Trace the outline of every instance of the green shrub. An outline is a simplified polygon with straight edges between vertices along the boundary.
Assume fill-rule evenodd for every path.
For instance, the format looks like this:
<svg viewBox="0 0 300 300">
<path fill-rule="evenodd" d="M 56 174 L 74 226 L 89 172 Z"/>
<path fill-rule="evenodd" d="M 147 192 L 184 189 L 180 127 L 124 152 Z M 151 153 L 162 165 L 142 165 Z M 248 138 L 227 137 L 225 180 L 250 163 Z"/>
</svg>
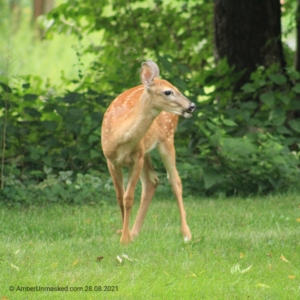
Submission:
<svg viewBox="0 0 300 300">
<path fill-rule="evenodd" d="M 52 169 L 45 167 L 44 170 L 47 177 L 39 183 L 32 181 L 28 181 L 22 182 L 13 175 L 6 178 L 5 187 L 0 192 L 0 202 L 8 206 L 23 205 L 58 203 L 80 204 L 87 203 L 89 204 L 107 202 L 105 201 L 114 199 L 114 192 L 111 180 L 107 175 L 105 179 L 102 179 L 98 176 L 87 174 L 82 174 L 78 173 L 75 177 L 72 171 L 60 171 L 58 175 L 52 173 Z"/>
<path fill-rule="evenodd" d="M 251 81 L 245 85 L 240 93 L 233 94 L 230 89 L 230 70 L 225 68 L 212 70 L 211 75 L 207 77 L 208 83 L 214 87 L 213 92 L 207 95 L 207 101 L 200 103 L 200 117 L 192 121 L 192 139 L 190 143 L 190 155 L 189 162 L 192 166 L 197 164 L 198 168 L 187 166 L 187 159 L 181 166 L 189 170 L 187 177 L 188 188 L 205 191 L 209 194 L 215 193 L 224 194 L 245 194 L 285 189 L 295 185 L 300 180 L 299 167 L 299 146 L 300 120 L 296 117 L 300 110 L 300 101 L 299 96 L 300 90 L 299 73 L 288 70 L 285 75 L 279 73 L 277 67 L 274 66 L 267 70 L 260 68 L 252 74 Z M 221 70 L 227 71 L 224 75 Z"/>
<path fill-rule="evenodd" d="M 289 188 L 299 181 L 300 89 L 300 74 L 288 68 L 283 75 L 275 65 L 268 69 L 260 67 L 253 73 L 249 82 L 243 86 L 240 92 L 233 92 L 232 87 L 241 74 L 237 74 L 224 60 L 216 64 L 212 56 L 212 3 L 203 1 L 199 3 L 188 1 L 184 6 L 174 2 L 152 1 L 145 7 L 142 1 L 131 2 L 121 1 L 110 6 L 106 0 L 97 5 L 92 1 L 69 1 L 51 12 L 44 20 L 46 34 L 50 39 L 55 30 L 73 33 L 81 39 L 83 35 L 96 34 L 95 42 L 81 51 L 75 49 L 78 59 L 78 71 L 73 78 L 62 78 L 62 83 L 69 88 L 62 91 L 44 82 L 35 75 L 10 79 L 0 76 L 0 143 L 2 199 L 7 202 L 54 201 L 74 202 L 89 201 L 99 194 L 114 198 L 114 192 L 105 188 L 109 176 L 100 143 L 100 132 L 103 115 L 111 100 L 123 91 L 139 83 L 138 71 L 142 60 L 151 58 L 160 64 L 162 77 L 173 83 L 199 107 L 192 118 L 179 121 L 175 142 L 178 169 L 183 182 L 185 194 L 213 194 L 224 195 L 258 193 Z M 81 70 L 81 56 L 94 54 L 94 60 L 85 72 Z M 80 174 L 92 174 L 103 181 L 101 189 L 91 186 L 91 179 Z M 163 173 L 163 166 L 156 152 L 152 158 L 158 173 Z M 160 190 L 170 192 L 163 178 Z M 71 172 L 70 185 L 62 178 Z M 80 189 L 75 188 L 81 179 L 84 183 Z M 45 172 L 50 168 L 51 174 Z"/>
</svg>

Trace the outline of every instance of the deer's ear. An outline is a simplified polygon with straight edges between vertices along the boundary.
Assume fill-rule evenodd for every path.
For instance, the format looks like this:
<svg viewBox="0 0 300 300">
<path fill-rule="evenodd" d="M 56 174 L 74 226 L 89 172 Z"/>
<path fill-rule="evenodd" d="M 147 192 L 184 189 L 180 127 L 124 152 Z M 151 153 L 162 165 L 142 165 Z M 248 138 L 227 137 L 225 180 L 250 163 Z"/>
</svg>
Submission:
<svg viewBox="0 0 300 300">
<path fill-rule="evenodd" d="M 159 69 L 157 65 L 153 61 L 149 60 L 143 63 L 142 62 L 142 66 L 140 75 L 141 81 L 144 86 L 149 87 L 153 85 L 154 83 L 153 81 L 154 77 L 158 77 L 159 75 Z"/>
</svg>

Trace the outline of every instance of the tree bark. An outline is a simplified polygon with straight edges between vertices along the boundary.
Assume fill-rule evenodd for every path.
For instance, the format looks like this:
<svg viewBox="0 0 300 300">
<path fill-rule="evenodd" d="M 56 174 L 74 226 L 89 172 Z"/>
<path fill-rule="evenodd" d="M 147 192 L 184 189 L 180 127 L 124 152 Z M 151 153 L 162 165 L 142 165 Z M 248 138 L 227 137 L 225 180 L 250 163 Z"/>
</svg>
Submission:
<svg viewBox="0 0 300 300">
<path fill-rule="evenodd" d="M 243 84 L 247 82 L 251 73 L 259 66 L 269 67 L 272 63 L 277 63 L 283 71 L 286 66 L 281 39 L 281 9 L 279 0 L 215 0 L 214 10 L 215 42 L 216 58 L 226 58 L 230 66 L 234 66 L 237 71 L 245 71 L 237 84 L 235 89 L 239 89 Z"/>
<path fill-rule="evenodd" d="M 33 22 L 35 22 L 38 17 L 39 16 L 43 14 L 44 14 L 48 13 L 52 8 L 53 10 L 54 4 L 54 0 L 33 0 Z"/>
<path fill-rule="evenodd" d="M 34 26 L 36 26 L 37 35 L 40 40 L 43 36 L 43 31 L 41 27 L 37 26 L 36 21 L 39 16 L 43 14 L 47 14 L 54 6 L 54 0 L 33 0 L 33 12 L 32 21 Z"/>
<path fill-rule="evenodd" d="M 44 0 L 34 0 L 33 3 L 33 22 L 35 23 L 39 15 L 43 14 L 43 8 Z"/>
<path fill-rule="evenodd" d="M 296 45 L 295 62 L 295 67 L 296 71 L 300 72 L 300 0 L 297 1 L 296 19 Z"/>
</svg>

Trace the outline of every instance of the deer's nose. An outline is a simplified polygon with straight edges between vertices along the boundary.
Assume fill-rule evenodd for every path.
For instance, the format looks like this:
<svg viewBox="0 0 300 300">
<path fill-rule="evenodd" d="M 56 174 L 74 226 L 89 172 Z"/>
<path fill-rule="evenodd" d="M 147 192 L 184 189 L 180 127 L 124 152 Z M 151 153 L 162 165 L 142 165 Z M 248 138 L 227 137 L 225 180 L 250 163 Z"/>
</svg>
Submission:
<svg viewBox="0 0 300 300">
<path fill-rule="evenodd" d="M 190 111 L 188 112 L 192 112 L 196 109 L 196 105 L 195 104 L 191 102 L 188 110 Z"/>
</svg>

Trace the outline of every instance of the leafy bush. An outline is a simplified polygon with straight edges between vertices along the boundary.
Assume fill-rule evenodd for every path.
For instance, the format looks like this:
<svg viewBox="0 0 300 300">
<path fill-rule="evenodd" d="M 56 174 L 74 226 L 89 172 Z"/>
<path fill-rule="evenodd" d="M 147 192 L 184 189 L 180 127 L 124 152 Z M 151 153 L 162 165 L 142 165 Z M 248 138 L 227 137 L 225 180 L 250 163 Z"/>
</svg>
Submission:
<svg viewBox="0 0 300 300">
<path fill-rule="evenodd" d="M 256 193 L 289 188 L 299 180 L 299 145 L 300 121 L 296 117 L 300 107 L 298 99 L 300 91 L 299 73 L 289 71 L 286 75 L 278 74 L 276 66 L 268 70 L 259 69 L 252 76 L 252 80 L 244 86 L 242 93 L 234 94 L 230 91 L 230 82 L 237 77 L 231 77 L 232 72 L 225 63 L 219 65 L 218 69 L 212 70 L 203 78 L 207 88 L 212 87 L 212 92 L 200 97 L 198 117 L 182 121 L 179 126 L 176 143 L 178 166 L 186 193 L 225 194 Z M 45 177 L 45 167 L 52 168 L 58 179 L 62 183 L 59 171 L 72 171 L 74 175 L 92 170 L 103 171 L 108 176 L 105 160 L 100 149 L 100 125 L 107 101 L 112 97 L 90 90 L 85 93 L 77 92 L 68 92 L 62 97 L 41 88 L 40 79 L 27 77 L 28 82 L 20 78 L 12 88 L 5 83 L 1 83 L 2 92 L 0 99 L 3 108 L 7 104 L 6 117 L 3 112 L 0 122 L 2 122 L 1 137 L 3 145 L 4 129 L 6 127 L 6 149 L 4 153 L 4 176 L 6 180 L 3 191 L 4 198 L 20 202 L 28 198 L 35 199 L 36 190 L 30 187 L 41 182 L 47 186 L 46 198 L 57 199 L 68 202 L 77 201 L 76 187 L 66 184 L 50 186 L 49 182 L 56 177 Z M 12 177 L 25 182 L 34 181 L 33 185 L 25 186 L 11 183 Z M 159 173 L 163 170 L 160 159 L 154 154 L 154 164 Z M 84 198 L 84 189 L 79 197 Z M 40 96 L 32 91 L 40 91 Z"/>
<path fill-rule="evenodd" d="M 78 72 L 74 78 L 62 78 L 63 83 L 71 89 L 62 92 L 35 76 L 19 77 L 9 81 L 5 77 L 0 77 L 0 155 L 2 159 L 1 167 L 3 175 L 1 196 L 4 201 L 22 203 L 30 200 L 75 202 L 88 201 L 100 193 L 114 198 L 114 192 L 105 188 L 109 176 L 100 143 L 100 130 L 103 114 L 112 99 L 129 87 L 139 84 L 138 71 L 141 61 L 151 58 L 158 62 L 163 77 L 172 82 L 194 102 L 198 102 L 198 112 L 193 118 L 180 121 L 175 140 L 179 172 L 184 186 L 184 193 L 196 193 L 225 195 L 264 192 L 289 188 L 299 181 L 300 87 L 300 74 L 288 68 L 285 74 L 280 73 L 276 65 L 268 69 L 260 67 L 252 75 L 250 82 L 244 85 L 240 92 L 233 92 L 232 87 L 241 74 L 237 74 L 223 59 L 216 65 L 212 56 L 212 3 L 189 1 L 182 6 L 174 2 L 167 4 L 160 1 L 154 1 L 145 6 L 142 1 L 116 1 L 113 6 L 104 0 L 95 5 L 94 1 L 69 1 L 54 10 L 43 20 L 49 39 L 55 30 L 74 33 L 80 39 L 83 35 L 94 34 L 98 40 L 82 51 L 76 50 L 78 61 Z M 95 58 L 85 73 L 81 69 L 81 56 L 92 53 Z M 158 154 L 153 154 L 153 162 L 159 174 L 164 172 Z M 91 183 L 98 180 L 82 174 L 91 174 L 102 179 L 102 184 L 97 188 Z M 166 191 L 164 178 L 161 190 Z M 51 167 L 51 175 L 46 172 Z"/>
<path fill-rule="evenodd" d="M 299 93 L 299 74 L 288 70 L 286 75 L 278 73 L 278 67 L 274 66 L 267 70 L 260 68 L 252 74 L 251 81 L 244 86 L 242 92 L 233 94 L 226 83 L 230 81 L 230 70 L 225 69 L 228 75 L 223 83 L 223 75 L 207 77 L 214 89 L 207 97 L 206 101 L 201 103 L 201 110 L 199 119 L 194 120 L 194 128 L 191 150 L 199 169 L 190 168 L 190 175 L 187 182 L 194 182 L 193 187 L 199 189 L 199 181 L 202 182 L 201 188 L 209 193 L 219 193 L 223 194 L 264 192 L 287 188 L 299 181 L 299 138 L 300 119 L 296 118 L 300 108 Z"/>
<path fill-rule="evenodd" d="M 99 203 L 114 199 L 113 185 L 109 177 L 102 179 L 98 176 L 87 174 L 84 175 L 79 173 L 75 176 L 72 171 L 60 171 L 58 175 L 52 173 L 52 169 L 45 167 L 44 170 L 47 177 L 39 183 L 27 181 L 23 182 L 18 179 L 13 175 L 6 178 L 6 183 L 4 188 L 0 192 L 0 198 L 2 203 L 9 206 L 22 205 L 27 205 L 58 202 L 79 204 L 86 203 L 92 204 L 96 202 Z"/>
<path fill-rule="evenodd" d="M 85 172 L 94 165 L 98 165 L 100 170 L 104 160 L 100 147 L 100 129 L 104 110 L 110 97 L 88 90 L 84 93 L 76 92 L 67 92 L 63 95 L 56 95 L 53 89 L 43 89 L 39 78 L 28 77 L 24 79 L 21 78 L 10 87 L 4 81 L 0 85 L 0 105 L 4 108 L 7 104 L 6 115 L 0 116 L 0 129 L 1 143 L 5 142 L 6 146 L 5 153 L 1 152 L 1 157 L 5 157 L 6 174 L 12 171 L 11 165 L 16 166 L 14 175 L 25 177 L 34 175 L 39 177 L 39 172 L 46 166 L 51 167 L 57 171 L 62 170 L 73 170 L 79 172 Z"/>
</svg>

